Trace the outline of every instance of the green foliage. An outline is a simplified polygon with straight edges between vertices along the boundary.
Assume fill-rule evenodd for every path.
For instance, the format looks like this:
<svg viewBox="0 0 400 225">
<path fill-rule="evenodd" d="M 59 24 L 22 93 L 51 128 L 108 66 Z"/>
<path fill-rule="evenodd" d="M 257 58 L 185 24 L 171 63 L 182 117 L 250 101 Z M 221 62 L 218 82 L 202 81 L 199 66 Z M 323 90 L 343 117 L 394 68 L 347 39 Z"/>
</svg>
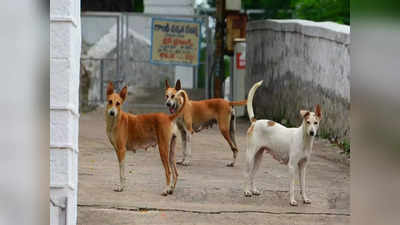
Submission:
<svg viewBox="0 0 400 225">
<path fill-rule="evenodd" d="M 350 0 L 296 0 L 294 6 L 295 7 L 294 14 L 294 18 L 306 19 L 316 21 L 332 21 L 343 24 L 350 24 Z"/>
<path fill-rule="evenodd" d="M 251 14 L 249 17 L 250 20 L 268 19 L 305 19 L 315 21 L 330 21 L 350 25 L 350 0 L 242 0 L 242 9 L 264 9 L 264 14 Z M 208 0 L 209 7 L 215 7 L 215 0 Z"/>
<path fill-rule="evenodd" d="M 242 0 L 243 8 L 246 9 L 264 9 L 266 13 L 260 14 L 252 14 L 249 19 L 251 20 L 262 19 L 305 19 L 315 21 L 331 21 L 343 24 L 350 24 L 350 0 Z"/>
<path fill-rule="evenodd" d="M 344 152 L 344 153 L 349 154 L 350 154 L 350 141 L 349 141 L 346 139 L 342 142 L 341 146 L 342 144 L 342 148 Z"/>
<path fill-rule="evenodd" d="M 352 15 L 356 18 L 360 16 L 363 17 L 375 17 L 375 16 L 387 18 L 399 18 L 400 16 L 400 11 L 398 10 L 400 7 L 400 1 L 390 0 L 381 1 L 371 0 L 352 0 L 351 6 L 352 8 Z"/>
<path fill-rule="evenodd" d="M 340 139 L 334 137 L 333 132 L 334 131 L 328 130 L 320 130 L 318 131 L 319 135 L 318 136 L 323 139 L 325 139 L 329 140 L 332 144 L 332 146 L 334 146 L 338 147 L 342 150 L 343 150 L 342 154 L 350 155 L 350 140 L 346 138 Z"/>
<path fill-rule="evenodd" d="M 208 3 L 210 7 L 215 7 L 216 5 L 216 0 L 207 0 L 207 4 Z"/>
<path fill-rule="evenodd" d="M 250 17 L 251 20 L 258 19 L 284 19 L 291 18 L 292 10 L 292 0 L 242 0 L 243 8 L 246 9 L 262 9 L 266 10 L 264 14 L 252 14 Z"/>
<path fill-rule="evenodd" d="M 136 12 L 144 12 L 144 5 L 143 0 L 132 0 L 134 8 L 133 11 Z"/>
<path fill-rule="evenodd" d="M 230 76 L 230 72 L 231 62 L 229 58 L 228 57 L 224 57 L 224 78 L 226 78 Z"/>
</svg>

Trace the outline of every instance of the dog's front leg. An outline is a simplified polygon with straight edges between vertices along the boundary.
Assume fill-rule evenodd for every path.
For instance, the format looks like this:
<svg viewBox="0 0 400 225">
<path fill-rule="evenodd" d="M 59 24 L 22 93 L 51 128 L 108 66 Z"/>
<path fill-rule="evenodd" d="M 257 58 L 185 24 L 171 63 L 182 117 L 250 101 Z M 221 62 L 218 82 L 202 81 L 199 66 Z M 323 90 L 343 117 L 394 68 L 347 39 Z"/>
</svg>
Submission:
<svg viewBox="0 0 400 225">
<path fill-rule="evenodd" d="M 125 186 L 126 179 L 125 174 L 125 157 L 126 149 L 124 148 L 119 149 L 121 150 L 116 150 L 117 155 L 119 163 L 120 175 L 120 185 L 117 186 L 117 187 L 113 190 L 117 192 L 121 192 L 124 190 Z"/>
<path fill-rule="evenodd" d="M 295 199 L 295 179 L 296 169 L 297 165 L 295 165 L 291 162 L 289 161 L 288 165 L 289 169 L 289 189 L 290 201 L 290 205 L 295 206 L 299 205 Z"/>
<path fill-rule="evenodd" d="M 189 166 L 191 163 L 191 132 L 190 132 L 186 130 L 186 140 L 184 150 L 184 157 L 181 164 L 184 166 Z"/>
<path fill-rule="evenodd" d="M 305 204 L 311 204 L 311 200 L 307 197 L 306 190 L 306 183 L 305 179 L 306 173 L 306 168 L 308 160 L 306 158 L 305 160 L 301 160 L 299 163 L 299 176 L 301 192 L 302 197 Z"/>
<path fill-rule="evenodd" d="M 173 193 L 173 186 L 171 186 L 171 170 L 174 172 L 171 168 L 169 162 L 168 142 L 166 139 L 161 137 L 158 143 L 159 151 L 161 160 L 165 171 L 166 183 L 166 187 L 162 193 L 161 194 L 161 195 L 166 196 Z"/>
</svg>

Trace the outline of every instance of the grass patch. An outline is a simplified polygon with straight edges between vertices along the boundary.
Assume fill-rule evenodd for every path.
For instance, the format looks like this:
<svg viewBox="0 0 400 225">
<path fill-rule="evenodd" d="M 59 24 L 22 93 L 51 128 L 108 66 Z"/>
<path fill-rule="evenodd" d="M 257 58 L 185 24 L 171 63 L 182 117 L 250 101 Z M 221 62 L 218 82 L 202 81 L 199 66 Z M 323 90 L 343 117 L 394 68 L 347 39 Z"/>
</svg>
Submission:
<svg viewBox="0 0 400 225">
<path fill-rule="evenodd" d="M 350 140 L 346 139 L 340 140 L 331 133 L 333 132 L 327 131 L 321 131 L 320 130 L 319 135 L 320 138 L 329 140 L 332 145 L 332 147 L 339 147 L 339 148 L 344 151 L 342 153 L 347 155 L 349 156 L 351 151 L 351 147 Z"/>
</svg>

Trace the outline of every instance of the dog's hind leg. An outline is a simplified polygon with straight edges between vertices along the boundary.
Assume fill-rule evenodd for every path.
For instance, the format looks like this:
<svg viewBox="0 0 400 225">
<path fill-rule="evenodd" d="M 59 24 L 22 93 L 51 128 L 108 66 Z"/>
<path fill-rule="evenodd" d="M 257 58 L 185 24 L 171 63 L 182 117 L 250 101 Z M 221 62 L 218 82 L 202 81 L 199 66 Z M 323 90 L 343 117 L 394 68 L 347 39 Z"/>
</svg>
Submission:
<svg viewBox="0 0 400 225">
<path fill-rule="evenodd" d="M 263 154 L 264 150 L 262 149 L 258 149 L 258 150 L 254 147 L 252 146 L 248 148 L 247 155 L 247 160 L 246 165 L 247 163 L 246 171 L 247 181 L 245 191 L 244 193 L 246 197 L 248 197 L 252 195 L 260 195 L 260 193 L 257 189 L 254 183 L 254 178 L 259 168 Z"/>
<path fill-rule="evenodd" d="M 244 191 L 244 195 L 249 198 L 252 194 L 251 190 L 253 185 L 253 176 L 252 176 L 254 165 L 254 149 L 247 148 L 246 161 L 246 174 L 245 172 L 246 180 L 245 178 L 246 182 Z"/>
<path fill-rule="evenodd" d="M 161 195 L 166 196 L 169 194 L 172 194 L 172 191 L 170 183 L 171 179 L 171 174 L 169 160 L 169 143 L 168 138 L 161 136 L 160 135 L 158 142 L 159 151 L 161 160 L 165 171 L 166 181 L 166 187 L 164 191 L 163 191 Z"/>
<path fill-rule="evenodd" d="M 173 135 L 170 142 L 170 147 L 169 152 L 170 150 L 169 157 L 169 164 L 171 168 L 172 172 L 173 179 L 173 183 L 171 184 L 172 192 L 174 191 L 177 182 L 178 174 L 178 173 L 176 165 L 175 152 L 176 141 L 176 137 L 177 136 Z"/>
<path fill-rule="evenodd" d="M 238 152 L 238 150 L 235 144 L 232 142 L 230 132 L 230 123 L 231 117 L 229 113 L 229 116 L 220 116 L 220 118 L 218 118 L 218 123 L 221 134 L 222 134 L 230 146 L 231 149 L 233 154 L 233 158 L 232 162 L 228 163 L 227 166 L 229 167 L 233 167 L 235 164 Z"/>
<path fill-rule="evenodd" d="M 232 108 L 230 123 L 230 137 L 235 147 L 236 146 L 237 148 L 236 137 L 235 133 L 236 131 L 236 121 L 235 110 Z"/>
<path fill-rule="evenodd" d="M 264 149 L 259 149 L 256 153 L 254 157 L 254 163 L 253 168 L 251 172 L 251 176 L 252 182 L 251 190 L 253 195 L 260 195 L 260 193 L 257 189 L 254 183 L 254 177 L 258 170 L 260 166 L 261 161 L 263 156 Z"/>
</svg>

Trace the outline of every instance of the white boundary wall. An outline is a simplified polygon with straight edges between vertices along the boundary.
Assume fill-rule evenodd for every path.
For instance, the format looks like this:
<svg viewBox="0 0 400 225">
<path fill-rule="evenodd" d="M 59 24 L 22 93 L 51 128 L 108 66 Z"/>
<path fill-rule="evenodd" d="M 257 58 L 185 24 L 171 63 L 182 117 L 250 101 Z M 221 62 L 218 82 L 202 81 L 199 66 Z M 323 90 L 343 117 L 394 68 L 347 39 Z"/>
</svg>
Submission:
<svg viewBox="0 0 400 225">
<path fill-rule="evenodd" d="M 329 22 L 316 22 L 304 20 L 260 20 L 249 22 L 247 26 L 246 67 L 247 71 L 246 86 L 247 91 L 256 82 L 264 80 L 263 86 L 257 92 L 254 99 L 255 114 L 257 118 L 270 118 L 288 121 L 290 125 L 298 125 L 301 121 L 298 113 L 300 109 L 311 109 L 317 104 L 321 104 L 324 119 L 319 130 L 320 135 L 340 138 L 345 137 L 350 138 L 350 26 Z"/>
<path fill-rule="evenodd" d="M 79 109 L 79 72 L 80 62 L 81 40 L 80 0 L 51 0 L 50 3 L 50 221 L 52 225 L 63 224 L 74 225 L 77 221 L 78 153 Z M 61 208 L 66 206 L 66 210 Z"/>
</svg>

